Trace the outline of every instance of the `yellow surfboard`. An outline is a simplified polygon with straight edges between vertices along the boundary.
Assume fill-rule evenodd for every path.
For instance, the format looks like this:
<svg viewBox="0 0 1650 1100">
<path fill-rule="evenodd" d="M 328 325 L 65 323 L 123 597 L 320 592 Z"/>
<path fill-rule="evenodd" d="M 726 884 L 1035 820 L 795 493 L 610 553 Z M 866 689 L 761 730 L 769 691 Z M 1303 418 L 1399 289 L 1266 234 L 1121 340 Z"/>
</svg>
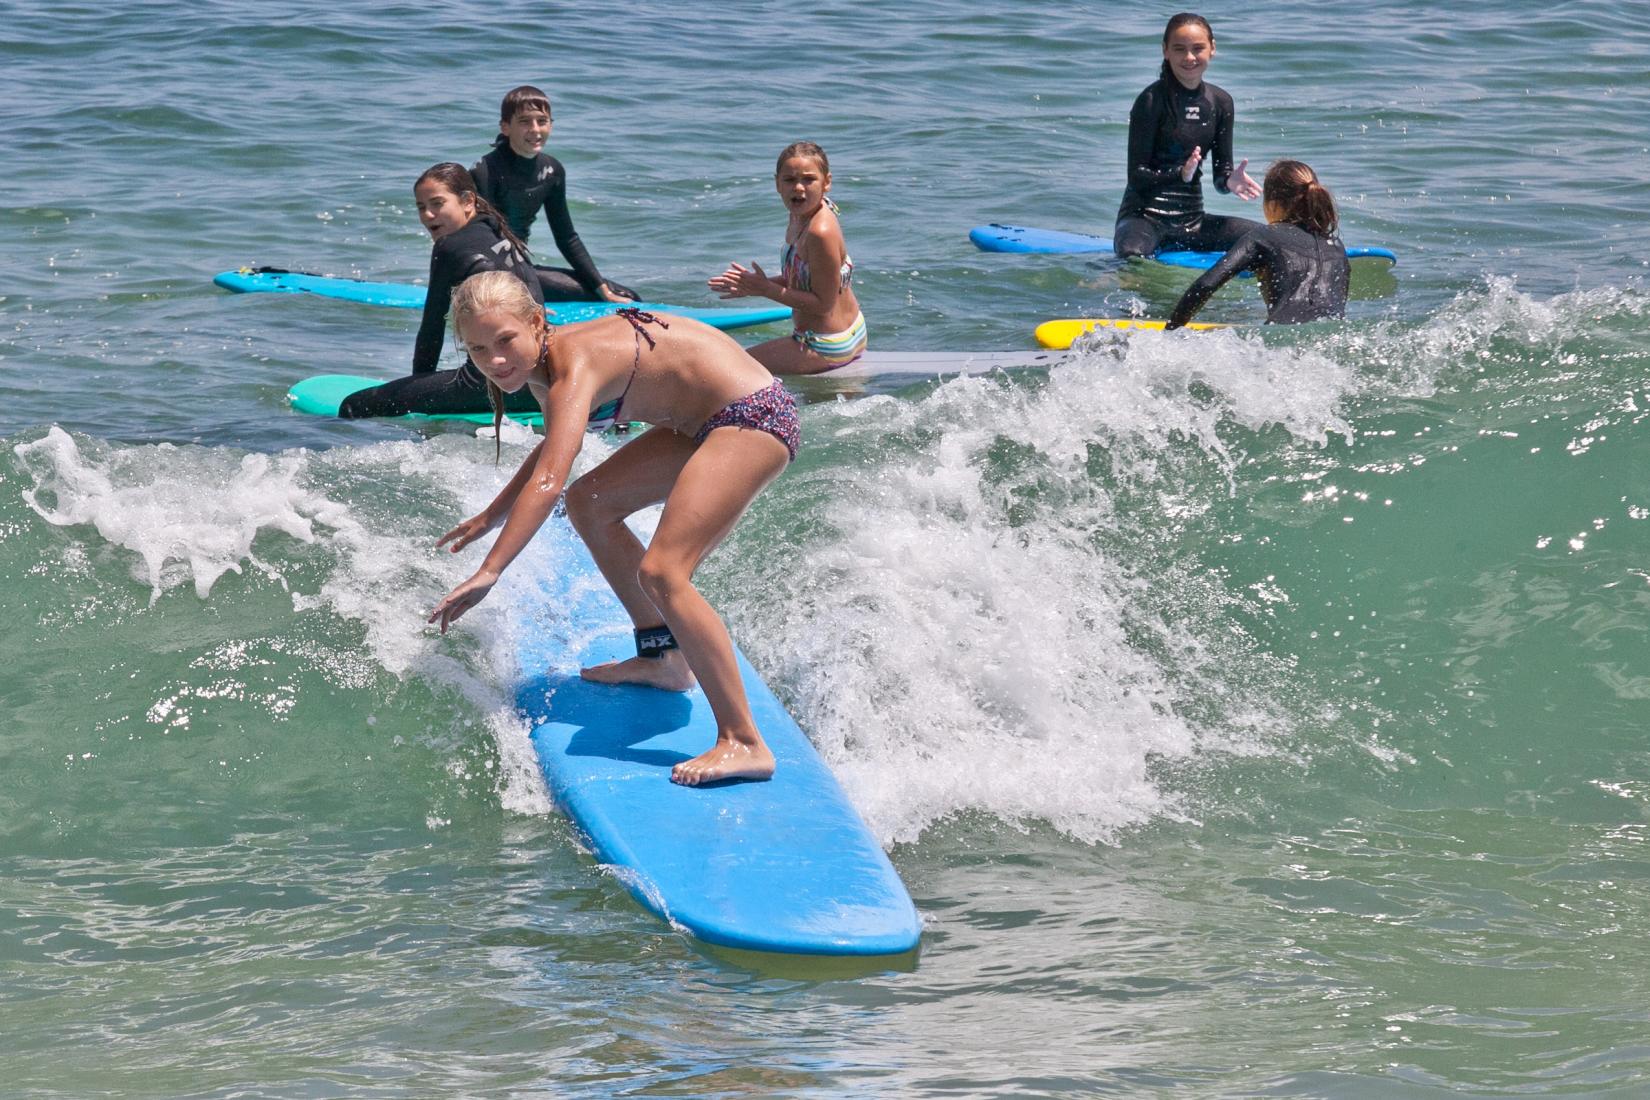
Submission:
<svg viewBox="0 0 1650 1100">
<path fill-rule="evenodd" d="M 1052 319 L 1038 325 L 1035 331 L 1036 340 L 1042 347 L 1067 350 L 1079 336 L 1096 329 L 1162 331 L 1166 322 L 1158 320 L 1121 318 Z M 1183 328 L 1200 331 L 1227 328 L 1225 324 L 1192 322 Z"/>
</svg>

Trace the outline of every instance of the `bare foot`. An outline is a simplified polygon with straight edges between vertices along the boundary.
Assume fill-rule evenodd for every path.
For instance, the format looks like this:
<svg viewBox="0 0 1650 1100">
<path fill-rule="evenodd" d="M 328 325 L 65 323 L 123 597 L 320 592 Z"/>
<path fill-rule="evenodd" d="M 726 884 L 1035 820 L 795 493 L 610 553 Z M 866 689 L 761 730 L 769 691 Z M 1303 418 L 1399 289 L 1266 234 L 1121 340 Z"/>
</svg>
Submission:
<svg viewBox="0 0 1650 1100">
<path fill-rule="evenodd" d="M 615 684 L 636 684 L 671 691 L 684 692 L 694 688 L 696 681 L 680 651 L 671 651 L 660 657 L 635 657 L 581 669 L 582 679 L 600 683 Z"/>
<path fill-rule="evenodd" d="M 775 757 L 760 738 L 752 745 L 719 735 L 717 742 L 713 748 L 697 757 L 678 764 L 672 769 L 671 780 L 682 785 L 695 786 L 726 779 L 741 779 L 764 780 L 771 778 L 775 769 Z"/>
</svg>

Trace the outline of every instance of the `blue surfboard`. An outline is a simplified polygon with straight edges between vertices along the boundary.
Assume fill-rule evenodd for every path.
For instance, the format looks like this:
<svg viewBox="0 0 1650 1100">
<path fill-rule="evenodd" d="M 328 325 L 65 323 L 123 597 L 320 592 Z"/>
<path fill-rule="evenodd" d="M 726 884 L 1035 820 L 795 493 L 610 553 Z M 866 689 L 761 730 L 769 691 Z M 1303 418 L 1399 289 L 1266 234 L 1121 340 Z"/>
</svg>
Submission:
<svg viewBox="0 0 1650 1100">
<path fill-rule="evenodd" d="M 1113 240 L 1107 237 L 1054 230 L 993 223 L 971 229 L 969 238 L 981 251 L 1050 254 L 1113 253 Z M 1224 253 L 1170 250 L 1156 253 L 1153 258 L 1157 261 L 1172 266 L 1201 270 L 1211 268 Z M 1346 249 L 1349 260 L 1371 260 L 1391 265 L 1397 262 L 1396 254 L 1385 247 L 1350 246 Z"/>
<path fill-rule="evenodd" d="M 551 517 L 534 540 L 549 553 L 549 565 L 519 593 L 511 613 L 519 643 L 518 708 L 531 725 L 531 741 L 552 797 L 577 827 L 597 861 L 610 867 L 641 905 L 708 944 L 757 952 L 862 958 L 907 955 L 919 945 L 921 920 L 898 874 L 794 719 L 740 653 L 735 652 L 755 720 L 778 760 L 772 780 L 688 788 L 670 782 L 670 769 L 713 745 L 717 726 L 702 691 L 676 693 L 636 686 L 597 685 L 578 678 L 579 667 L 634 655 L 631 624 L 563 516 Z"/>
<path fill-rule="evenodd" d="M 265 268 L 244 268 L 217 274 L 212 281 L 219 287 L 238 293 L 301 293 L 370 305 L 412 309 L 423 308 L 427 288 L 411 284 L 378 282 Z M 791 309 L 775 304 L 752 308 L 703 308 L 651 303 L 559 302 L 546 305 L 546 314 L 553 323 L 572 323 L 602 317 L 627 306 L 695 319 L 720 329 L 736 329 L 790 319 Z"/>
</svg>

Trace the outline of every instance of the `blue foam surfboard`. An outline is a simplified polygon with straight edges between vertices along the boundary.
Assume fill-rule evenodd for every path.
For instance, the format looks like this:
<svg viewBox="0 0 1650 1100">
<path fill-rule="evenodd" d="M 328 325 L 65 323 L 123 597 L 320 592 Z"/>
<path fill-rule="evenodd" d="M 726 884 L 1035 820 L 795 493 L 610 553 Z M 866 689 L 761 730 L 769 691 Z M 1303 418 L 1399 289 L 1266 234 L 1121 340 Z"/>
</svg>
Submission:
<svg viewBox="0 0 1650 1100">
<path fill-rule="evenodd" d="M 377 282 L 265 268 L 244 268 L 217 274 L 212 281 L 219 287 L 238 293 L 302 293 L 370 305 L 412 309 L 423 308 L 427 288 L 410 284 Z M 776 305 L 753 308 L 699 308 L 656 303 L 557 302 L 546 305 L 546 314 L 554 324 L 592 320 L 630 305 L 653 312 L 689 317 L 720 329 L 736 329 L 785 320 L 791 316 L 790 308 Z"/>
<path fill-rule="evenodd" d="M 899 876 L 806 736 L 740 652 L 735 652 L 754 718 L 778 761 L 772 780 L 688 788 L 670 782 L 670 768 L 712 746 L 717 726 L 702 691 L 676 693 L 636 686 L 599 685 L 579 679 L 579 667 L 634 655 L 631 624 L 563 516 L 552 516 L 536 537 L 551 563 L 520 590 L 512 610 L 522 676 L 515 701 L 531 725 L 531 741 L 553 799 L 578 828 L 598 862 L 610 866 L 640 904 L 706 943 L 745 950 L 798 955 L 864 957 L 904 955 L 916 950 L 921 920 Z"/>
<path fill-rule="evenodd" d="M 1113 253 L 1113 240 L 1101 236 L 993 223 L 971 229 L 969 238 L 981 251 L 1020 253 Z M 1217 262 L 1224 253 L 1170 250 L 1156 253 L 1153 259 L 1168 265 L 1205 271 Z M 1373 260 L 1395 265 L 1397 257 L 1391 250 L 1378 247 L 1350 246 L 1346 249 L 1349 260 Z"/>
</svg>

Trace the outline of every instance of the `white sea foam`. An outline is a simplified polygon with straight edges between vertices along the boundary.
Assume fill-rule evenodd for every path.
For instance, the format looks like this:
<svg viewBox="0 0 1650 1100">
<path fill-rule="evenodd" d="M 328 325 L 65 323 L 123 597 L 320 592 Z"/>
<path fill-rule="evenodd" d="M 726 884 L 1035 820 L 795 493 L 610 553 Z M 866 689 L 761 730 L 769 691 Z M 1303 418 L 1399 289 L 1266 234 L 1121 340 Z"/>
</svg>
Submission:
<svg viewBox="0 0 1650 1100">
<path fill-rule="evenodd" d="M 1159 765 L 1268 750 L 1288 729 L 1288 714 L 1265 698 L 1266 658 L 1233 632 L 1223 585 L 1153 548 L 1226 494 L 1250 433 L 1281 427 L 1300 445 L 1322 445 L 1349 432 L 1338 405 L 1355 383 L 1351 370 L 1319 352 L 1270 350 L 1255 336 L 1220 332 L 1197 342 L 1172 335 L 1096 341 L 1044 378 L 958 378 L 917 399 L 874 398 L 806 410 L 810 456 L 760 500 L 706 578 L 745 649 L 776 680 L 883 840 L 909 840 L 953 814 L 981 813 L 1014 823 L 1045 821 L 1079 839 L 1110 840 L 1131 824 L 1197 812 Z M 454 556 L 431 551 L 435 535 L 486 504 L 525 454 L 529 439 L 512 434 L 496 467 L 491 443 L 457 435 L 266 457 L 192 448 L 81 446 L 57 429 L 16 449 L 35 480 L 29 503 L 53 524 L 92 524 L 106 541 L 133 552 L 154 597 L 189 578 L 203 599 L 224 574 L 283 553 L 263 541 L 276 532 L 320 547 L 331 560 L 292 596 L 298 614 L 332 614 L 360 625 L 371 660 L 398 677 L 417 677 L 458 692 L 485 716 L 500 755 L 499 799 L 514 812 L 543 813 L 549 803 L 512 697 L 519 618 L 506 615 L 514 580 L 546 565 L 531 546 L 491 598 L 442 640 L 424 622 L 429 607 L 473 569 L 487 542 Z M 799 509 L 809 520 L 803 536 L 786 544 L 781 529 Z M 598 461 L 611 445 L 592 438 L 580 463 Z"/>
<path fill-rule="evenodd" d="M 465 618 L 463 629 L 442 639 L 425 622 L 430 606 L 474 569 L 485 543 L 455 556 L 431 547 L 440 531 L 484 506 L 513 471 L 529 440 L 508 432 L 503 463 L 494 465 L 491 446 L 456 436 L 319 452 L 299 451 L 270 455 L 167 445 L 125 447 L 75 438 L 54 426 L 42 438 L 12 448 L 33 483 L 22 495 L 39 517 L 59 527 L 90 527 L 104 544 L 130 553 L 132 578 L 150 589 L 151 606 L 177 585 L 192 584 L 197 598 L 207 601 L 224 577 L 251 565 L 288 586 L 297 614 L 329 614 L 359 624 L 370 660 L 399 678 L 416 677 L 458 693 L 484 715 L 500 752 L 500 801 L 516 813 L 546 813 L 549 801 L 509 687 L 517 677 L 512 621 L 502 613 L 508 598 L 491 600 Z M 290 553 L 268 540 L 285 536 L 321 550 L 328 561 L 319 583 L 288 584 Z M 530 547 L 514 572 L 531 571 L 536 555 Z M 590 451 L 605 454 L 606 445 L 594 440 Z"/>
<path fill-rule="evenodd" d="M 91 524 L 106 542 L 135 552 L 134 577 L 150 585 L 152 602 L 173 585 L 192 580 L 197 595 L 204 600 L 225 572 L 240 573 L 245 562 L 274 573 L 275 569 L 253 555 L 252 544 L 262 530 L 277 531 L 305 542 L 314 542 L 316 523 L 336 522 L 342 510 L 296 483 L 303 462 L 299 456 L 233 455 L 226 452 L 168 445 L 126 449 L 97 444 L 93 456 L 84 455 L 74 439 L 55 425 L 40 439 L 13 448 L 36 482 L 23 498 L 45 520 L 59 526 Z"/>
<path fill-rule="evenodd" d="M 1095 340 L 1038 385 L 975 377 L 947 382 L 921 401 L 878 399 L 809 411 L 809 444 L 829 453 L 775 492 L 808 517 L 808 537 L 773 564 L 761 561 L 753 536 L 738 535 L 739 561 L 729 567 L 733 619 L 761 664 L 780 679 L 808 729 L 884 842 L 908 841 L 947 816 L 980 812 L 1011 822 L 1045 821 L 1085 841 L 1111 840 L 1131 824 L 1196 812 L 1160 766 L 1219 754 L 1266 752 L 1289 731 L 1289 712 L 1266 694 L 1279 667 L 1232 627 L 1233 593 L 1173 553 L 1174 532 L 1226 493 L 1243 454 L 1232 432 L 1283 428 L 1298 445 L 1321 446 L 1351 434 L 1339 405 L 1356 384 L 1352 370 L 1317 352 L 1269 350 L 1255 335 L 1220 333 L 1195 341 L 1175 335 Z"/>
</svg>

